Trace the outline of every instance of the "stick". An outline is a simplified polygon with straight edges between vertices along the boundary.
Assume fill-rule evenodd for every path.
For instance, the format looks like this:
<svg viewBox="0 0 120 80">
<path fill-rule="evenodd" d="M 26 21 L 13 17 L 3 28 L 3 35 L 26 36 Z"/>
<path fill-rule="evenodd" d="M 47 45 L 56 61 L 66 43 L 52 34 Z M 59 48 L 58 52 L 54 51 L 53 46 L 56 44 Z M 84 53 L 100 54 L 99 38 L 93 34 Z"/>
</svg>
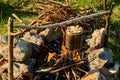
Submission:
<svg viewBox="0 0 120 80">
<path fill-rule="evenodd" d="M 41 70 L 43 69 L 39 70 L 35 71 L 37 72 L 46 72 L 55 73 L 68 68 L 76 65 L 77 64 L 78 65 L 83 63 L 87 61 L 83 61 L 87 59 L 87 58 L 88 57 L 84 58 L 81 60 L 79 60 L 66 66 L 64 66 L 58 69 L 54 70 L 54 67 L 52 67 L 45 69 Z"/>
<path fill-rule="evenodd" d="M 28 29 L 23 29 L 23 30 L 15 33 L 11 33 L 12 36 L 16 36 L 24 33 L 30 30 Z M 29 25 L 33 25 L 36 21 L 37 20 L 33 20 Z"/>
<path fill-rule="evenodd" d="M 13 22 L 12 18 L 9 17 L 8 22 L 8 80 L 13 80 L 13 36 L 11 36 L 11 32 L 13 32 Z"/>
<path fill-rule="evenodd" d="M 78 68 L 76 68 L 76 69 L 85 73 L 88 74 L 88 72 L 82 69 Z"/>
<path fill-rule="evenodd" d="M 79 65 L 85 62 L 83 61 L 79 61 L 81 62 L 74 63 L 60 68 L 55 70 L 50 71 L 50 73 L 55 73 L 60 71 L 71 67 L 76 65 L 77 64 Z"/>
<path fill-rule="evenodd" d="M 48 0 L 47 2 L 49 2 L 60 5 L 65 6 L 69 6 L 64 4 L 63 4 L 60 2 L 52 0 Z"/>
<path fill-rule="evenodd" d="M 16 25 L 14 25 L 15 28 L 19 27 L 17 28 L 21 28 L 34 29 L 39 29 L 44 28 L 42 29 L 46 28 L 55 27 L 66 25 L 69 25 L 77 21 L 81 21 L 93 18 L 102 16 L 110 13 L 110 11 L 102 11 L 104 12 L 95 13 L 88 15 L 80 17 L 70 20 L 65 21 L 58 23 L 52 24 L 41 26 L 36 26 L 38 27 L 24 25 L 20 24 Z"/>
<path fill-rule="evenodd" d="M 28 29 L 24 28 L 26 29 L 24 29 L 21 31 L 15 33 L 11 33 L 12 36 L 16 36 L 24 33 L 30 30 Z M 29 25 L 29 26 L 33 25 L 36 21 L 37 20 L 33 20 Z"/>
<path fill-rule="evenodd" d="M 11 33 L 12 36 L 16 36 L 22 34 L 27 31 L 27 29 L 23 29 L 23 30 L 15 33 Z"/>
<path fill-rule="evenodd" d="M 77 80 L 77 75 L 73 69 L 71 69 L 73 76 L 74 76 L 74 80 Z"/>
<path fill-rule="evenodd" d="M 104 7 L 103 5 L 105 11 L 107 11 L 107 0 L 103 0 L 104 4 L 103 2 Z"/>
<path fill-rule="evenodd" d="M 67 80 L 70 80 L 70 72 L 65 70 L 66 71 L 64 71 L 67 78 Z"/>
<path fill-rule="evenodd" d="M 110 19 L 109 20 L 109 15 L 106 15 L 105 19 L 106 17 L 106 22 L 105 29 L 106 27 L 105 39 L 104 47 L 107 47 L 108 37 L 108 30 Z M 104 11 L 107 11 L 107 0 L 104 0 Z"/>
<path fill-rule="evenodd" d="M 38 15 L 38 12 L 28 11 L 21 10 L 17 9 L 16 9 L 12 11 L 19 12 L 29 14 L 33 14 Z"/>
<path fill-rule="evenodd" d="M 12 16 L 18 20 L 21 24 L 25 24 L 24 23 L 16 14 L 12 14 Z"/>
<path fill-rule="evenodd" d="M 105 40 L 104 47 L 107 47 L 108 41 L 108 36 L 110 23 L 110 19 L 112 12 L 113 9 L 115 5 L 115 3 L 113 2 L 110 9 L 110 13 L 106 15 L 106 23 L 105 27 L 106 29 Z M 107 11 L 107 0 L 105 0 L 104 3 L 104 10 Z"/>
</svg>

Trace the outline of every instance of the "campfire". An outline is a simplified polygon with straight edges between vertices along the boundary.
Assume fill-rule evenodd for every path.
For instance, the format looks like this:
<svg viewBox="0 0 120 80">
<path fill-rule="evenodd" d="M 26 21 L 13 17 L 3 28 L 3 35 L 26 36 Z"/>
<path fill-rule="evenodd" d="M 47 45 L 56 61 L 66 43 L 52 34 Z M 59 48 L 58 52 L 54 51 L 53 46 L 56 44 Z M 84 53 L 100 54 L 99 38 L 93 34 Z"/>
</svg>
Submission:
<svg viewBox="0 0 120 80">
<path fill-rule="evenodd" d="M 55 52 L 51 53 L 49 51 L 48 62 L 50 62 L 50 60 L 53 60 L 51 59 L 55 60 L 54 63 L 55 61 L 55 65 L 59 63 L 59 61 L 61 61 L 65 64 L 62 65 L 65 65 L 70 62 L 80 60 L 81 58 L 79 52 L 81 46 L 82 38 L 81 40 L 82 32 L 83 31 L 81 27 L 78 26 L 74 27 L 72 26 L 71 28 L 71 26 L 67 28 L 66 33 L 66 35 L 64 31 L 63 33 L 62 36 L 63 34 L 63 39 L 61 44 L 61 48 L 60 52 L 62 52 L 60 54 Z M 55 56 L 60 56 L 60 58 L 59 59 L 55 59 Z M 54 59 L 53 58 L 54 56 Z"/>
<path fill-rule="evenodd" d="M 38 73 L 47 73 L 58 74 L 60 74 L 55 77 L 58 79 L 58 80 L 62 78 L 65 79 L 71 80 L 75 80 L 79 79 L 85 74 L 88 72 L 88 69 L 86 65 L 87 65 L 87 58 L 83 57 L 81 56 L 83 56 L 80 52 L 82 48 L 81 41 L 82 43 L 82 39 L 83 31 L 82 27 L 81 27 L 77 25 L 78 26 L 72 26 L 68 27 L 65 31 L 62 29 L 62 39 L 61 43 L 60 41 L 58 42 L 62 45 L 54 44 L 52 44 L 60 47 L 61 47 L 59 51 L 61 52 L 54 51 L 53 49 L 53 52 L 48 52 L 47 62 L 49 66 L 51 66 L 50 68 L 46 68 L 46 69 L 41 68 L 41 69 L 36 72 Z M 59 41 L 55 41 L 56 43 Z M 47 74 L 46 76 L 48 76 Z"/>
<path fill-rule="evenodd" d="M 119 63 L 114 61 L 111 55 L 112 51 L 112 50 L 106 47 L 104 47 L 106 34 L 106 29 L 98 26 L 100 26 L 104 24 L 100 21 L 103 19 L 96 17 L 98 18 L 93 18 L 84 22 L 77 21 L 71 24 L 67 25 L 65 25 L 43 29 L 37 29 L 32 30 L 28 29 L 24 29 L 20 34 L 22 33 L 25 35 L 20 35 L 16 37 L 14 37 L 13 44 L 13 72 L 14 80 L 62 80 L 60 79 L 67 80 L 113 80 L 118 79 L 117 74 L 117 73 L 119 69 Z M 59 22 L 66 23 L 61 21 L 65 21 L 69 19 L 68 24 L 71 18 L 72 20 L 73 18 L 78 17 L 70 6 L 63 5 L 62 3 L 57 3 L 53 1 L 49 1 L 47 2 L 42 2 L 39 6 L 45 7 L 38 16 L 37 18 L 32 19 L 29 25 L 29 26 L 33 26 L 36 27 L 42 25 L 53 24 L 51 25 L 61 24 L 57 22 Z M 0 72 L 3 80 L 6 80 L 8 76 L 7 77 L 8 71 L 8 37 L 7 35 L 3 35 L 1 36 L 0 37 L 0 49 L 1 47 L 0 54 Z M 92 13 L 96 13 L 93 10 L 89 9 L 89 13 L 86 8 L 82 10 L 83 11 L 81 16 L 83 16 L 84 12 L 88 15 Z M 18 21 L 22 22 L 22 27 L 24 21 L 20 20 L 15 14 L 13 15 Z M 102 14 L 97 14 L 98 16 Z M 80 18 L 80 13 L 79 16 Z M 85 18 L 86 20 L 86 15 Z"/>
</svg>

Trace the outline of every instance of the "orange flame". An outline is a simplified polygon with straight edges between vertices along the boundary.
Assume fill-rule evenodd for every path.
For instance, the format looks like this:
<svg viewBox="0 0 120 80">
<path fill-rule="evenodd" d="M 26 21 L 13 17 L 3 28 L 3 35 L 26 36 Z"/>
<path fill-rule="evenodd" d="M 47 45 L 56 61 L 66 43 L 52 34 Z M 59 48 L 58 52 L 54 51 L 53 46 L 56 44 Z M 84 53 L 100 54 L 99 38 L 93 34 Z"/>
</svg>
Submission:
<svg viewBox="0 0 120 80">
<path fill-rule="evenodd" d="M 74 50 L 72 53 L 73 57 L 73 60 L 76 61 L 81 59 L 80 55 L 79 54 L 78 50 Z"/>
<path fill-rule="evenodd" d="M 51 58 L 55 56 L 57 54 L 55 52 L 51 53 L 49 51 L 48 55 L 47 62 L 50 62 Z"/>
</svg>

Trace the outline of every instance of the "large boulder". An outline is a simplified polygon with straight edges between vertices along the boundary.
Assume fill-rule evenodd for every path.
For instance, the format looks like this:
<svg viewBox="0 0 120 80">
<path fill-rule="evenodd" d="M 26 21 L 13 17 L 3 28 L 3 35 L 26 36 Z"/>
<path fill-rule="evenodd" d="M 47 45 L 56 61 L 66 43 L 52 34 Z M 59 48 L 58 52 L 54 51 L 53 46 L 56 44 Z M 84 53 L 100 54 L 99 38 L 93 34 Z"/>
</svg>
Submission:
<svg viewBox="0 0 120 80">
<path fill-rule="evenodd" d="M 27 60 L 29 58 L 30 58 L 32 51 L 30 43 L 22 39 L 14 39 L 13 44 L 14 48 L 13 49 L 13 60 L 16 61 L 20 61 L 21 62 Z M 1 55 L 7 60 L 8 58 L 8 45 L 6 44 L 0 43 L 0 49 L 1 47 L 0 54 Z"/>
</svg>

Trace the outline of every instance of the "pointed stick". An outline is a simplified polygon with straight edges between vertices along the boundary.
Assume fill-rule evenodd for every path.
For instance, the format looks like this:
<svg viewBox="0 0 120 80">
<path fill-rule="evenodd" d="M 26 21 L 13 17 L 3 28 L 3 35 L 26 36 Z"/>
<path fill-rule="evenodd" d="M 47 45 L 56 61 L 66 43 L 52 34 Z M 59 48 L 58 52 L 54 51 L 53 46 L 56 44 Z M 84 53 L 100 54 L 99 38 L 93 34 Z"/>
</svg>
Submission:
<svg viewBox="0 0 120 80">
<path fill-rule="evenodd" d="M 11 36 L 11 32 L 13 32 L 13 22 L 12 18 L 9 17 L 8 22 L 8 80 L 13 80 L 14 79 L 13 76 L 13 36 Z"/>
</svg>

